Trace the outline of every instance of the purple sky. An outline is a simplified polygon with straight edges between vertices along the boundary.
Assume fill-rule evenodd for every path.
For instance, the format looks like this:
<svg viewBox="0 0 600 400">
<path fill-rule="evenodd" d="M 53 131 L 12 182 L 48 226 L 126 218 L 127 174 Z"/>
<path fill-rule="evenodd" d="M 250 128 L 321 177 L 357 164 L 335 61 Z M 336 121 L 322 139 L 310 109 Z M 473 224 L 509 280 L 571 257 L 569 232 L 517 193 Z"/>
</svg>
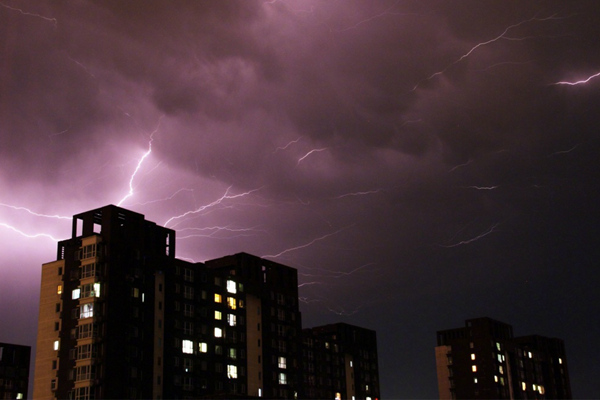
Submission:
<svg viewBox="0 0 600 400">
<path fill-rule="evenodd" d="M 565 339 L 574 396 L 592 398 L 600 396 L 597 350 L 600 327 L 599 263 L 600 87 L 600 1 L 350 1 L 46 1 L 0 0 L 0 341 L 35 345 L 41 263 L 54 260 L 57 240 L 70 236 L 71 215 L 108 204 L 119 204 L 177 231 L 177 258 L 201 261 L 243 251 L 298 268 L 304 327 L 340 321 L 375 329 L 379 340 L 381 391 L 383 398 L 437 398 L 434 352 L 436 330 L 462 326 L 464 319 L 487 316 L 512 324 L 517 335 L 538 334 Z"/>
</svg>

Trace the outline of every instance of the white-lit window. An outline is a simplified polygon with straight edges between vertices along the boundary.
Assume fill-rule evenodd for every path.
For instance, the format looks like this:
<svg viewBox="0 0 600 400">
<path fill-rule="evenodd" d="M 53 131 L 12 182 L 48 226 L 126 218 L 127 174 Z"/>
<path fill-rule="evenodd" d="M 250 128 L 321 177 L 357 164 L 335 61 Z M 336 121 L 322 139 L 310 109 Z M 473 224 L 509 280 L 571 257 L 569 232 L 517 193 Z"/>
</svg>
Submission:
<svg viewBox="0 0 600 400">
<path fill-rule="evenodd" d="M 536 384 L 532 384 L 532 387 L 534 391 L 537 391 L 537 385 Z"/>
<path fill-rule="evenodd" d="M 350 364 L 351 369 L 353 366 L 353 362 L 351 359 Z"/>
<path fill-rule="evenodd" d="M 188 354 L 193 354 L 193 341 L 189 340 L 182 340 L 182 352 Z"/>
<path fill-rule="evenodd" d="M 227 317 L 227 321 L 230 327 L 231 326 L 235 326 L 236 324 L 236 316 L 233 314 L 228 314 Z"/>
<path fill-rule="evenodd" d="M 18 400 L 22 399 L 24 398 L 24 394 L 22 393 L 17 393 L 16 398 Z"/>
<path fill-rule="evenodd" d="M 214 330 L 214 336 L 216 337 L 220 337 L 218 338 L 222 337 L 222 329 L 217 327 L 215 327 Z"/>
<path fill-rule="evenodd" d="M 80 297 L 80 290 L 79 288 L 72 290 L 72 299 L 79 299 Z"/>
<path fill-rule="evenodd" d="M 231 280 L 227 280 L 226 291 L 229 293 L 235 294 L 237 292 L 236 287 L 236 282 Z"/>
<path fill-rule="evenodd" d="M 474 383 L 477 384 L 478 383 L 478 379 L 476 378 L 474 378 Z"/>
<path fill-rule="evenodd" d="M 279 376 L 279 384 L 282 385 L 286 385 L 287 383 L 287 377 L 285 373 L 279 373 L 278 378 Z"/>
<path fill-rule="evenodd" d="M 476 365 L 472 365 L 472 372 L 476 372 L 477 370 L 477 366 Z"/>
<path fill-rule="evenodd" d="M 498 376 L 496 375 L 494 375 L 494 382 L 498 382 Z"/>
<path fill-rule="evenodd" d="M 558 358 L 559 365 L 560 364 L 562 364 L 563 363 L 562 358 Z"/>
<path fill-rule="evenodd" d="M 531 352 L 528 352 L 528 357 L 531 358 L 533 357 Z"/>
<path fill-rule="evenodd" d="M 237 366 L 233 365 L 228 365 L 227 368 L 227 377 L 230 379 L 237 379 L 238 375 L 237 374 Z"/>
<path fill-rule="evenodd" d="M 222 319 L 222 315 L 221 311 L 215 311 L 215 318 L 216 320 L 220 320 Z"/>
<path fill-rule="evenodd" d="M 502 362 L 502 357 L 499 353 L 497 356 L 498 362 Z"/>
<path fill-rule="evenodd" d="M 86 303 L 81 306 L 80 311 L 80 318 L 88 318 L 93 317 L 94 313 L 94 304 L 92 303 Z"/>
<path fill-rule="evenodd" d="M 199 345 L 199 351 L 202 353 L 206 353 L 207 351 L 207 343 L 203 342 L 200 342 Z"/>
<path fill-rule="evenodd" d="M 526 391 L 526 386 L 527 386 L 525 382 L 522 382 L 522 390 L 525 391 Z"/>
<path fill-rule="evenodd" d="M 282 369 L 286 369 L 286 358 L 284 357 L 278 357 L 278 367 Z"/>
<path fill-rule="evenodd" d="M 59 350 L 59 344 L 60 344 L 59 340 L 55 340 L 53 344 L 53 348 L 55 351 Z"/>
<path fill-rule="evenodd" d="M 471 356 L 471 360 L 475 360 L 476 358 L 476 357 L 475 353 L 472 353 Z"/>
<path fill-rule="evenodd" d="M 496 342 L 496 346 L 498 351 L 501 351 L 501 344 L 498 342 Z"/>
</svg>

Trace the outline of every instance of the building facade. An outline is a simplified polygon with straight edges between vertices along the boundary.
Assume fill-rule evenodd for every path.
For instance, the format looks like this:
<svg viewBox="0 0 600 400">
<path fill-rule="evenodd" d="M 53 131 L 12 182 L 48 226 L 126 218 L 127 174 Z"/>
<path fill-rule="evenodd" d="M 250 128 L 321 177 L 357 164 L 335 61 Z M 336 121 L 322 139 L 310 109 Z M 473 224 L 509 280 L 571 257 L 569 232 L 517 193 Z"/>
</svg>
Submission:
<svg viewBox="0 0 600 400">
<path fill-rule="evenodd" d="M 143 215 L 114 206 L 107 206 L 73 216 L 72 238 L 58 242 L 57 259 L 43 265 L 33 399 L 145 399 L 237 397 L 298 398 L 303 377 L 301 315 L 299 310 L 297 270 L 244 252 L 201 263 L 192 263 L 175 258 L 175 232 L 144 219 Z M 376 350 L 366 351 L 371 358 Z"/>
<path fill-rule="evenodd" d="M 436 363 L 440 399 L 567 399 L 572 398 L 564 344 L 560 339 L 537 336 L 514 337 L 512 326 L 489 318 L 479 318 L 466 321 L 465 327 L 440 331 L 437 332 Z"/>
<path fill-rule="evenodd" d="M 29 373 L 31 349 L 29 346 L 5 343 L 0 343 L 0 399 L 27 399 L 28 395 Z"/>
</svg>

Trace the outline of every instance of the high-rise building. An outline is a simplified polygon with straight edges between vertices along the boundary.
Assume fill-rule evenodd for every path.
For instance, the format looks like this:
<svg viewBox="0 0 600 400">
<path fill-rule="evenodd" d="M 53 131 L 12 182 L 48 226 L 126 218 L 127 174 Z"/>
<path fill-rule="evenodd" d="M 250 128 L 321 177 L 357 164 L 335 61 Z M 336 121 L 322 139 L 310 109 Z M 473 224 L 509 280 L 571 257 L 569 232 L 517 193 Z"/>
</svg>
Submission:
<svg viewBox="0 0 600 400">
<path fill-rule="evenodd" d="M 34 385 L 34 399 L 70 398 L 79 400 L 96 399 L 143 399 L 238 397 L 298 398 L 302 380 L 302 331 L 298 300 L 298 282 L 296 269 L 268 260 L 242 253 L 200 263 L 192 263 L 175 258 L 175 232 L 146 220 L 143 215 L 114 206 L 107 206 L 73 216 L 72 238 L 58 242 L 57 260 L 43 264 Z M 357 353 L 361 338 L 370 336 L 360 331 L 354 341 L 340 342 L 348 333 L 340 327 L 338 343 L 334 337 L 331 342 L 348 350 L 356 362 L 364 357 L 377 366 L 374 331 L 364 353 Z M 377 376 L 368 391 L 378 393 Z M 356 388 L 357 400 L 362 389 Z"/>
<path fill-rule="evenodd" d="M 571 392 L 564 343 L 560 339 L 537 336 L 514 337 L 512 326 L 489 318 L 477 318 L 466 321 L 465 327 L 440 331 L 437 332 L 436 363 L 440 399 L 544 399 L 571 398 Z"/>
<path fill-rule="evenodd" d="M 370 399 L 374 400 L 380 398 L 376 332 L 371 330 L 343 323 L 338 323 L 303 330 L 302 362 L 304 371 L 302 386 L 302 394 L 304 398 L 321 399 Z"/>
<path fill-rule="evenodd" d="M 0 342 L 0 399 L 24 399 L 28 398 L 29 371 L 30 363 L 31 347 L 27 346 Z"/>
</svg>

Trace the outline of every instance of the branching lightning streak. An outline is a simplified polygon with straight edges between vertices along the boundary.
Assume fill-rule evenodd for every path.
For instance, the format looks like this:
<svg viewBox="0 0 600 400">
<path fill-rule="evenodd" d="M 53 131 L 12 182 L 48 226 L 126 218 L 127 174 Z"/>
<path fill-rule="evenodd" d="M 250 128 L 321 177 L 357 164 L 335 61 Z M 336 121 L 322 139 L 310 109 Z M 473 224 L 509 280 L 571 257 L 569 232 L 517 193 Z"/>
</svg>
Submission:
<svg viewBox="0 0 600 400">
<path fill-rule="evenodd" d="M 573 82 L 563 81 L 556 82 L 551 85 L 568 85 L 573 86 L 587 83 L 591 80 L 599 76 L 600 76 L 600 72 L 597 73 L 592 75 L 585 79 Z"/>
<path fill-rule="evenodd" d="M 301 249 L 308 247 L 316 242 L 323 240 L 329 237 L 337 234 L 347 229 L 352 226 L 354 226 L 354 224 L 347 227 L 342 228 L 332 233 L 324 235 L 315 239 L 314 239 L 308 243 L 287 249 L 277 254 L 271 255 L 264 255 L 260 257 L 262 258 L 275 258 L 279 257 L 285 253 Z"/>
<path fill-rule="evenodd" d="M 280 150 L 284 150 L 288 148 L 289 146 L 298 142 L 302 139 L 300 138 L 297 139 L 292 141 L 291 141 L 285 145 L 286 146 L 276 148 L 274 152 L 272 153 L 275 153 Z"/>
<path fill-rule="evenodd" d="M 457 169 L 461 167 L 467 166 L 468 165 L 473 162 L 473 159 L 469 159 L 468 161 L 462 164 L 460 164 L 454 167 L 447 172 L 452 172 Z"/>
<path fill-rule="evenodd" d="M 72 217 L 63 216 L 57 215 L 52 215 L 40 214 L 33 211 L 27 208 L 23 207 L 15 206 L 3 203 L 0 203 L 0 206 L 11 208 L 15 210 L 23 210 L 34 216 L 50 218 L 71 220 Z"/>
<path fill-rule="evenodd" d="M 208 204 L 202 206 L 194 210 L 188 211 L 180 215 L 172 217 L 165 222 L 164 226 L 166 227 L 170 222 L 174 220 L 183 218 L 189 215 L 196 214 L 221 203 L 225 200 L 229 199 L 233 199 L 246 196 L 263 188 L 262 187 L 255 189 L 242 193 L 234 195 L 229 195 L 229 191 L 232 186 L 229 186 L 226 190 L 222 196 L 216 200 Z"/>
<path fill-rule="evenodd" d="M 150 134 L 150 138 L 147 151 L 140 159 L 133 173 L 130 178 L 129 183 L 129 190 L 128 194 L 121 199 L 117 204 L 117 206 L 121 206 L 122 203 L 128 198 L 132 196 L 134 191 L 133 184 L 134 179 L 137 173 L 141 167 L 144 161 L 150 154 L 152 150 L 152 143 L 154 139 L 154 135 L 158 130 L 160 126 L 160 122 L 163 116 L 159 118 L 158 124 L 154 131 Z"/>
<path fill-rule="evenodd" d="M 140 203 L 137 203 L 131 204 L 131 206 L 136 205 L 146 205 L 154 203 L 166 201 L 171 200 L 179 193 L 183 191 L 188 191 L 192 192 L 195 190 L 188 188 L 181 188 L 174 193 L 170 196 L 166 198 L 158 199 Z"/>
<path fill-rule="evenodd" d="M 209 234 L 190 234 L 186 236 L 180 236 L 178 235 L 177 239 L 185 239 L 195 237 L 207 237 L 214 238 L 217 233 L 222 231 L 238 233 L 239 232 L 266 232 L 263 230 L 261 231 L 254 228 L 231 228 L 227 226 L 223 227 L 219 226 L 212 226 L 214 227 L 194 228 L 185 228 L 177 231 L 178 233 L 188 231 L 213 231 Z M 248 235 L 235 235 L 238 236 L 250 236 Z M 226 238 L 230 239 L 231 237 Z"/>
<path fill-rule="evenodd" d="M 31 13 L 25 11 L 21 9 L 12 7 L 0 2 L 0 6 L 1 6 L 7 9 L 19 12 L 23 15 L 37 17 L 53 23 L 56 30 L 58 22 L 56 18 L 52 18 L 43 16 L 39 14 Z"/>
<path fill-rule="evenodd" d="M 31 238 L 46 237 L 56 242 L 60 240 L 48 234 L 42 233 L 31 235 L 28 234 L 12 226 L 5 223 L 0 222 L 0 226 L 3 226 L 19 234 L 28 238 Z"/>
<path fill-rule="evenodd" d="M 314 149 L 310 151 L 302 157 L 297 161 L 297 165 L 306 158 L 310 155 L 315 152 L 319 152 L 327 150 L 329 148 L 322 148 L 318 149 Z"/>
<path fill-rule="evenodd" d="M 423 80 L 419 82 L 413 87 L 412 91 L 416 90 L 422 82 L 433 79 L 436 76 L 444 74 L 448 69 L 457 64 L 469 56 L 480 47 L 490 44 L 502 39 L 509 40 L 517 40 L 516 38 L 506 37 L 507 33 L 511 30 L 529 22 L 536 21 L 544 21 L 557 19 L 555 14 L 545 18 L 534 17 L 509 26 L 499 35 L 489 40 L 479 43 L 474 46 L 467 52 L 453 62 L 449 64 L 443 69 L 430 75 L 430 76 Z"/>
<path fill-rule="evenodd" d="M 333 32 L 342 32 L 353 29 L 365 23 L 369 22 L 373 20 L 390 14 L 389 11 L 395 7 L 400 2 L 399 0 L 391 6 L 380 13 L 372 16 L 363 20 L 361 20 L 353 25 L 345 28 L 343 29 L 332 29 L 332 28 L 328 26 L 329 30 Z M 403 14 L 401 15 L 405 15 L 407 14 Z"/>
<path fill-rule="evenodd" d="M 450 245 L 440 245 L 441 247 L 450 248 L 459 246 L 469 244 L 478 240 L 494 232 L 496 227 L 500 224 L 498 223 L 497 223 L 493 225 L 486 231 L 473 238 Z"/>
<path fill-rule="evenodd" d="M 313 274 L 299 273 L 299 275 L 304 276 L 311 276 L 326 277 L 333 278 L 337 279 L 344 276 L 348 276 L 353 274 L 357 271 L 370 266 L 375 265 L 375 263 L 368 263 L 366 264 L 358 267 L 350 271 L 338 271 L 322 269 L 321 270 L 332 275 L 328 276 L 324 274 Z"/>
</svg>

